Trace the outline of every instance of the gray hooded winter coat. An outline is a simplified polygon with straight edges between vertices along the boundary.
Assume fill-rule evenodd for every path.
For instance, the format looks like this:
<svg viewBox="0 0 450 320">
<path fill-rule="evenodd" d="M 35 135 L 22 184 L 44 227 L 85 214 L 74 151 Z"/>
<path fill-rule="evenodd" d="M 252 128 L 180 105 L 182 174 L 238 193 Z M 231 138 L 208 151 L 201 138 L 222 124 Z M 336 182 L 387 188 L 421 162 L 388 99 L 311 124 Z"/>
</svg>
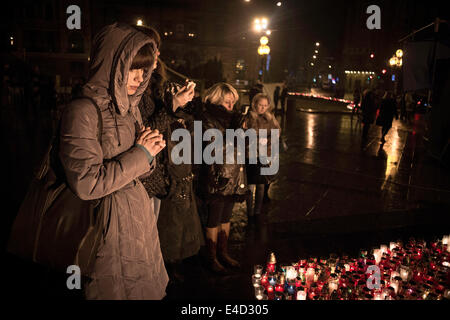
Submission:
<svg viewBox="0 0 450 320">
<path fill-rule="evenodd" d="M 105 210 L 104 228 L 107 233 L 104 241 L 100 246 L 91 279 L 84 288 L 87 299 L 163 299 L 168 281 L 168 277 L 163 263 L 153 205 L 138 177 L 153 170 L 155 160 L 150 164 L 144 151 L 135 146 L 137 131 L 142 124 L 141 116 L 137 106 L 152 74 L 145 74 L 143 82 L 133 96 L 128 96 L 126 87 L 128 72 L 134 56 L 143 45 L 154 42 L 145 35 L 126 25 L 114 24 L 106 27 L 96 36 L 92 50 L 89 80 L 83 88 L 83 95 L 91 97 L 95 100 L 100 108 L 103 121 L 102 144 L 97 140 L 98 116 L 95 108 L 88 99 L 76 100 L 65 109 L 62 117 L 60 137 L 60 158 L 64 168 L 68 183 L 74 192 L 83 200 L 103 199 L 100 210 Z"/>
</svg>

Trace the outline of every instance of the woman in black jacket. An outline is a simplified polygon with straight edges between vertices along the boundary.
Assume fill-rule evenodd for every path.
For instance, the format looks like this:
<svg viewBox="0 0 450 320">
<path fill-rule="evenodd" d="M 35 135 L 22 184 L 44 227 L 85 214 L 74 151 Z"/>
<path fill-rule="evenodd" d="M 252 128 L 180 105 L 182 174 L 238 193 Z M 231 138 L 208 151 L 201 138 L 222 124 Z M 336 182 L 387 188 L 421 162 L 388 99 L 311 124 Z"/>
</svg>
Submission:
<svg viewBox="0 0 450 320">
<path fill-rule="evenodd" d="M 248 191 L 247 187 L 244 164 L 226 164 L 225 148 L 223 148 L 223 163 L 214 163 L 210 165 L 203 164 L 200 170 L 198 185 L 199 185 L 199 195 L 203 200 L 206 211 L 206 225 L 205 232 L 206 240 L 207 260 L 210 267 L 214 272 L 222 274 L 227 272 L 224 265 L 228 267 L 240 267 L 239 262 L 229 257 L 227 246 L 230 230 L 230 221 L 235 201 L 244 201 Z M 226 129 L 236 129 L 241 127 L 243 118 L 240 114 L 232 111 L 239 98 L 237 90 L 227 83 L 218 83 L 207 90 L 204 100 L 204 111 L 200 116 L 204 133 L 207 129 L 218 129 L 225 138 Z M 237 149 L 234 145 L 234 155 L 238 154 Z"/>
<path fill-rule="evenodd" d="M 152 175 L 141 177 L 142 182 L 149 195 L 160 200 L 155 201 L 155 207 L 160 203 L 160 211 L 156 212 L 158 230 L 162 254 L 171 281 L 183 281 L 183 275 L 181 265 L 182 260 L 197 254 L 204 243 L 203 231 L 197 209 L 193 187 L 193 180 L 192 165 L 188 163 L 174 164 L 171 154 L 176 142 L 171 140 L 172 132 L 178 129 L 185 129 L 192 131 L 193 120 L 190 110 L 187 106 L 194 96 L 194 87 L 182 87 L 167 81 L 164 64 L 160 60 L 152 76 L 151 81 L 141 100 L 140 108 L 143 120 L 146 126 L 159 131 L 165 138 L 167 142 L 167 148 L 156 157 L 156 167 Z M 159 41 L 159 36 L 153 36 Z M 151 30 L 146 31 L 148 35 Z"/>
</svg>

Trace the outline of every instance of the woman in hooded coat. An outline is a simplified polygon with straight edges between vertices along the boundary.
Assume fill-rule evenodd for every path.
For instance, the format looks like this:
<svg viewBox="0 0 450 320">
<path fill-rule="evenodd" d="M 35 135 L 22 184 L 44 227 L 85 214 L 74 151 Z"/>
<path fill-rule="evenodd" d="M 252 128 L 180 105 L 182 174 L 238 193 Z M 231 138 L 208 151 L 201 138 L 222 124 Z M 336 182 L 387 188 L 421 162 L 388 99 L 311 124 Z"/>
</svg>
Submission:
<svg viewBox="0 0 450 320">
<path fill-rule="evenodd" d="M 140 113 L 137 106 L 148 84 L 154 64 L 156 46 L 151 38 L 129 26 L 117 23 L 103 28 L 95 38 L 91 56 L 90 77 L 83 89 L 83 95 L 92 98 L 97 104 L 101 112 L 103 127 L 100 144 L 97 138 L 98 130 L 98 117 L 96 109 L 88 99 L 76 100 L 66 107 L 62 117 L 60 136 L 60 157 L 69 186 L 82 200 L 94 200 L 101 199 L 100 210 L 104 210 L 104 240 L 100 244 L 92 272 L 84 289 L 86 299 L 163 299 L 168 280 L 161 253 L 153 205 L 144 187 L 138 178 L 152 171 L 155 165 L 155 156 L 165 147 L 165 143 L 157 131 L 152 131 L 143 127 Z"/>
</svg>

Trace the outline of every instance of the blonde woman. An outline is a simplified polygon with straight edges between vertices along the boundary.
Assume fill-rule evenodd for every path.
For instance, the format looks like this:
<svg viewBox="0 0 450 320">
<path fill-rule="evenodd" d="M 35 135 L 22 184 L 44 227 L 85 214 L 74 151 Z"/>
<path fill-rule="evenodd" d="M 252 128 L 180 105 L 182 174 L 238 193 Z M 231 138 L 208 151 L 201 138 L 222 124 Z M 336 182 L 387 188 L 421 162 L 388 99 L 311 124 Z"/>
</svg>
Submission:
<svg viewBox="0 0 450 320">
<path fill-rule="evenodd" d="M 267 165 L 259 162 L 256 164 L 247 164 L 247 179 L 252 191 L 250 195 L 247 199 L 247 211 L 249 223 L 253 223 L 255 218 L 259 218 L 261 212 L 264 196 L 264 192 L 274 177 L 260 174 L 261 167 Z M 253 98 L 251 108 L 245 120 L 246 125 L 248 129 L 255 129 L 258 134 L 258 139 L 260 130 L 265 129 L 269 133 L 271 129 L 280 129 L 280 126 L 273 113 L 270 98 L 268 95 L 260 93 Z M 258 141 L 267 144 L 268 153 L 271 150 L 270 145 L 271 144 L 270 137 L 272 136 L 268 133 L 266 141 Z M 255 203 L 253 207 L 253 196 L 255 199 Z M 268 154 L 269 158 L 272 155 Z"/>
<path fill-rule="evenodd" d="M 219 274 L 227 273 L 226 267 L 239 267 L 240 263 L 229 256 L 227 246 L 230 230 L 230 221 L 235 201 L 244 201 L 247 195 L 247 189 L 245 173 L 245 166 L 241 164 L 220 164 L 214 163 L 210 165 L 203 164 L 200 170 L 198 185 L 199 185 L 199 196 L 203 200 L 206 216 L 206 229 L 205 227 L 207 261 L 210 269 Z M 218 129 L 225 136 L 226 129 L 236 129 L 242 126 L 242 116 L 234 111 L 234 107 L 239 98 L 237 90 L 227 83 L 218 83 L 207 90 L 206 95 L 203 100 L 204 104 L 204 111 L 200 117 L 204 131 L 213 128 Z M 234 154 L 238 152 L 235 147 Z M 224 149 L 224 158 L 225 160 L 225 147 Z"/>
</svg>

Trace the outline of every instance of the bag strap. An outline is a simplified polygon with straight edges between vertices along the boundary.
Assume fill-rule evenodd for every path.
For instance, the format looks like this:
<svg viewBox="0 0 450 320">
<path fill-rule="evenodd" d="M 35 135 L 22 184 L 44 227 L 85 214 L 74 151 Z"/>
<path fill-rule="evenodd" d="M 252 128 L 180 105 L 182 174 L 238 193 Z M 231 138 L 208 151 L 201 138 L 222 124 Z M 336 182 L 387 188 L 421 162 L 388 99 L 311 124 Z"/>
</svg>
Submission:
<svg viewBox="0 0 450 320">
<path fill-rule="evenodd" d="M 59 119 L 57 129 L 53 136 L 52 140 L 49 147 L 43 162 L 40 167 L 40 168 L 36 177 L 40 180 L 47 172 L 49 167 L 51 166 L 55 172 L 56 175 L 61 179 L 65 180 L 65 176 L 64 171 L 62 168 L 62 164 L 60 163 L 58 154 L 60 139 L 61 123 L 61 119 Z M 96 102 L 92 97 L 86 96 L 77 96 L 76 98 L 72 99 L 72 101 L 84 99 L 89 100 L 95 107 L 97 111 L 98 117 L 97 128 L 98 126 L 97 137 L 98 140 L 101 146 L 102 144 L 103 120 L 100 108 Z"/>
<path fill-rule="evenodd" d="M 100 145 L 102 145 L 102 141 L 103 123 L 103 119 L 101 113 L 101 111 L 98 105 L 95 100 L 91 97 L 87 96 L 77 96 L 76 98 L 72 100 L 72 101 L 80 99 L 86 99 L 91 101 L 92 103 L 96 108 L 98 116 L 98 131 L 97 135 Z"/>
</svg>

